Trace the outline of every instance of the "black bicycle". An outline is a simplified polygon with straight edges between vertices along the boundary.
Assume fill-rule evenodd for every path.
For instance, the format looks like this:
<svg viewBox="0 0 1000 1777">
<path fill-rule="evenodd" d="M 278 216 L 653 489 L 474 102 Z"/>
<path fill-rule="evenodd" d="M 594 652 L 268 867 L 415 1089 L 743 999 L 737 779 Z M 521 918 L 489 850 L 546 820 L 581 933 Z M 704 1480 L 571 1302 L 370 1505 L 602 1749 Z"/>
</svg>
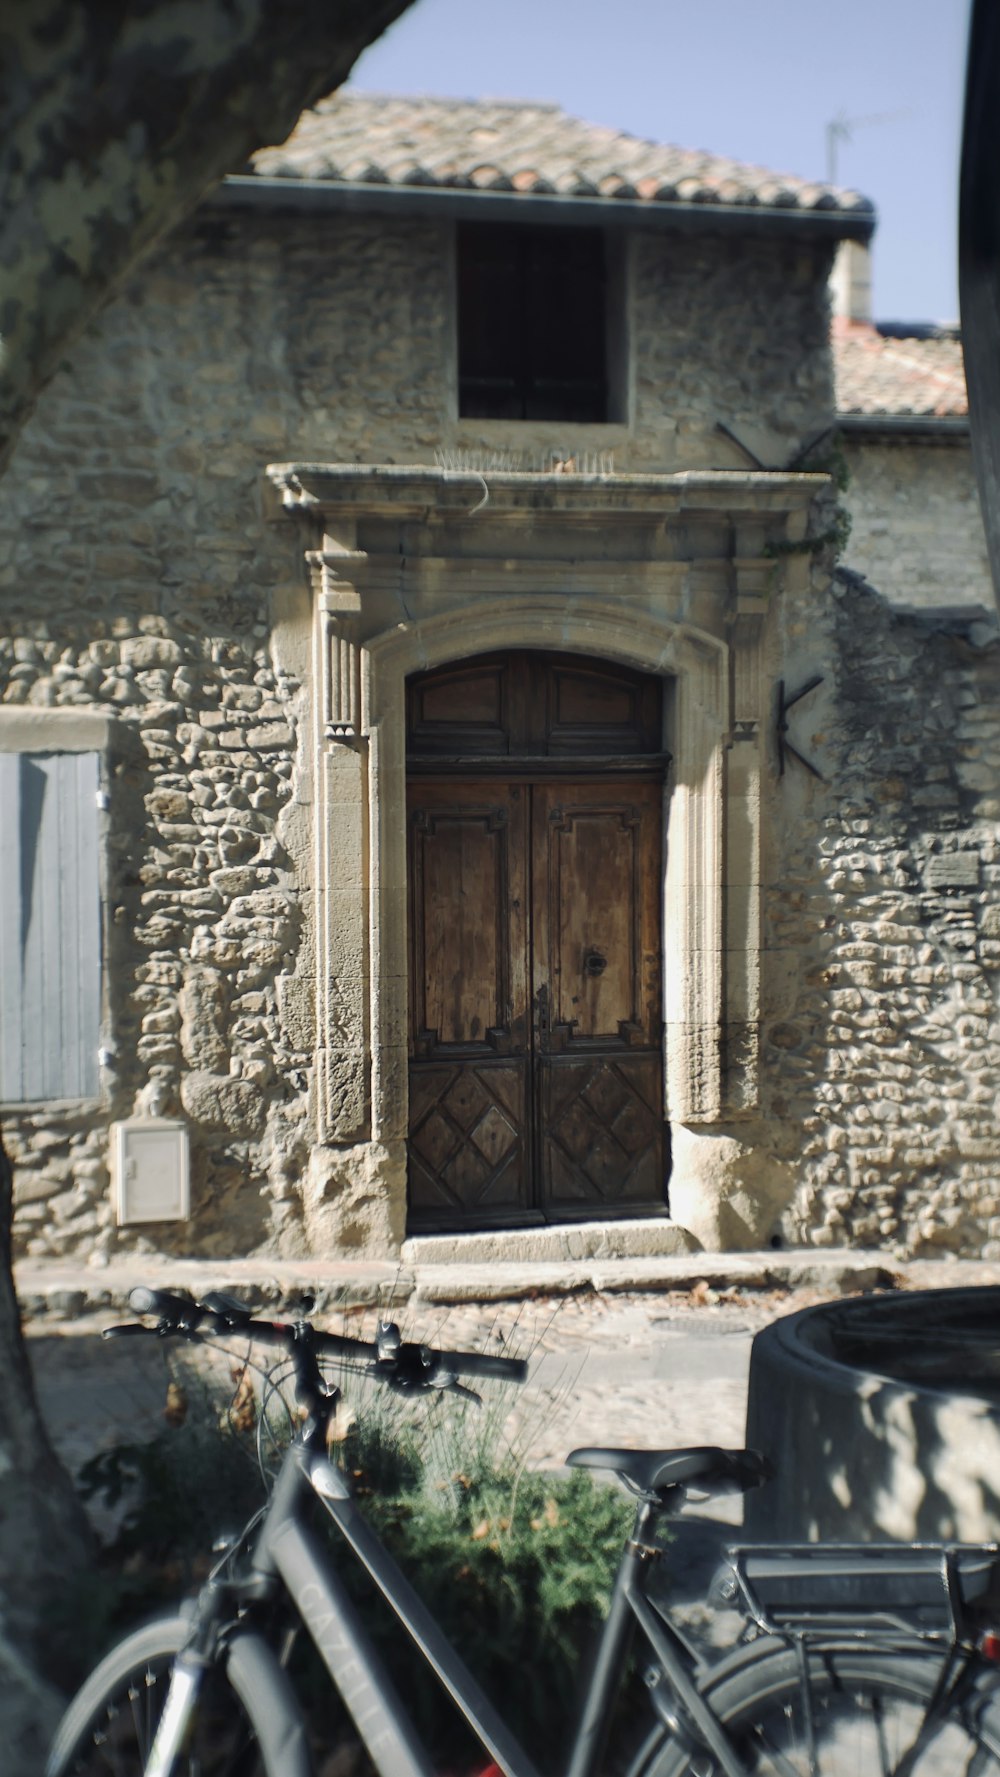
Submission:
<svg viewBox="0 0 1000 1777">
<path fill-rule="evenodd" d="M 747 1490 L 765 1480 L 765 1465 L 755 1452 L 700 1448 L 647 1450 L 588 1447 L 571 1452 L 569 1465 L 613 1472 L 636 1498 L 635 1522 L 622 1556 L 590 1678 L 566 1742 L 565 1777 L 600 1777 L 614 1703 L 635 1645 L 650 1722 L 627 1770 L 634 1777 L 1000 1777 L 1000 1555 L 996 1546 L 736 1547 L 728 1551 L 720 1589 L 745 1624 L 736 1646 L 721 1660 L 706 1663 L 672 1617 L 657 1576 L 663 1551 L 657 1527 L 681 1509 L 690 1491 L 711 1495 Z M 277 1349 L 291 1368 L 300 1417 L 266 1504 L 225 1550 L 204 1586 L 183 1610 L 136 1631 L 106 1656 L 71 1704 L 56 1734 L 45 1777 L 313 1777 L 304 1716 L 286 1665 L 289 1623 L 306 1628 L 379 1777 L 435 1777 L 435 1767 L 345 1586 L 308 1517 L 318 1504 L 408 1633 L 417 1659 L 430 1668 L 503 1777 L 539 1777 L 533 1764 L 363 1516 L 344 1471 L 330 1460 L 326 1440 L 341 1394 L 322 1366 L 329 1359 L 406 1395 L 467 1388 L 461 1378 L 525 1381 L 526 1364 L 502 1355 L 439 1350 L 402 1340 L 395 1324 L 381 1322 L 374 1343 L 318 1331 L 304 1314 L 289 1323 L 256 1320 L 247 1306 L 218 1293 L 197 1302 L 183 1294 L 137 1289 L 129 1299 L 134 1312 L 155 1320 L 109 1329 L 105 1337 L 151 1334 L 197 1340 L 237 1337 Z"/>
</svg>

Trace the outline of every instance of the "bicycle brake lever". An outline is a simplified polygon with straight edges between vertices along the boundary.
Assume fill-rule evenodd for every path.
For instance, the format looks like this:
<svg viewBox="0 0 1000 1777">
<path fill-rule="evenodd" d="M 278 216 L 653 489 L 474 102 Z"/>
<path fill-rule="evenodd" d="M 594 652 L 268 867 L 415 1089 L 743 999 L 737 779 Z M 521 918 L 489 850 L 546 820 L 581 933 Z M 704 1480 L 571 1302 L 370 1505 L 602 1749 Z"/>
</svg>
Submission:
<svg viewBox="0 0 1000 1777">
<path fill-rule="evenodd" d="M 202 1298 L 200 1306 L 226 1323 L 226 1329 L 237 1333 L 245 1328 L 255 1312 L 254 1307 L 224 1293 L 219 1291 L 212 1291 Z"/>
<path fill-rule="evenodd" d="M 423 1385 L 426 1390 L 440 1393 L 449 1392 L 458 1394 L 480 1406 L 482 1405 L 482 1397 L 477 1393 L 460 1382 L 454 1373 L 444 1368 L 430 1374 Z"/>
<path fill-rule="evenodd" d="M 471 1401 L 481 1408 L 483 1398 L 477 1393 L 456 1380 L 452 1381 L 443 1385 L 444 1391 L 456 1393 Z"/>
</svg>

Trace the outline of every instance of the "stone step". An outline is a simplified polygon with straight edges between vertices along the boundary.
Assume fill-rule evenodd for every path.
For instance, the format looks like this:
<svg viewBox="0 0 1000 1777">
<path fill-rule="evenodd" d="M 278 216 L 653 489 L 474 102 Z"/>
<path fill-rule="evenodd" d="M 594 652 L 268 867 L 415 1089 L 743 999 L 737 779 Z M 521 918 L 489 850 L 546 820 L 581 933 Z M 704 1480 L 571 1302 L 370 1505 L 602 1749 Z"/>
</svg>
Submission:
<svg viewBox="0 0 1000 1777">
<path fill-rule="evenodd" d="M 104 1265 L 25 1259 L 14 1268 L 24 1318 L 70 1321 L 93 1314 L 126 1311 L 129 1290 L 140 1283 L 156 1288 L 184 1288 L 199 1296 L 212 1289 L 230 1290 L 265 1308 L 288 1302 L 307 1291 L 315 1296 L 317 1314 L 346 1306 L 492 1302 L 587 1292 L 614 1294 L 690 1291 L 702 1283 L 714 1291 L 813 1289 L 829 1295 L 891 1287 L 927 1288 L 1000 1282 L 1000 1265 L 947 1259 L 903 1263 L 882 1252 L 827 1248 L 721 1254 L 703 1252 L 634 1253 L 630 1256 L 528 1257 L 516 1249 L 514 1235 L 494 1236 L 492 1250 L 472 1246 L 479 1236 L 438 1243 L 408 1242 L 401 1261 L 298 1260 L 269 1258 L 205 1259 L 123 1256 Z"/>
</svg>

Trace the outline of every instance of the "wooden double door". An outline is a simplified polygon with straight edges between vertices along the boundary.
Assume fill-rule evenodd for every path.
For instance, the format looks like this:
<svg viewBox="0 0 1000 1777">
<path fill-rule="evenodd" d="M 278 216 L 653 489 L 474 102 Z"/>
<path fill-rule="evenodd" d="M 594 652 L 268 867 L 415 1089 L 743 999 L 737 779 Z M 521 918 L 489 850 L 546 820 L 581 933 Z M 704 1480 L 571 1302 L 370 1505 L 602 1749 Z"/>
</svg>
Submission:
<svg viewBox="0 0 1000 1777">
<path fill-rule="evenodd" d="M 661 761 L 636 753 L 584 759 L 509 752 L 500 759 L 454 760 L 429 772 L 418 758 L 408 784 L 410 929 L 409 1219 L 411 1230 L 443 1230 L 662 1213 L 665 1205 L 665 1137 L 662 1102 L 660 903 L 663 782 Z M 607 692 L 597 666 L 562 667 L 563 672 L 589 675 L 587 744 L 593 747 L 594 677 Z"/>
</svg>

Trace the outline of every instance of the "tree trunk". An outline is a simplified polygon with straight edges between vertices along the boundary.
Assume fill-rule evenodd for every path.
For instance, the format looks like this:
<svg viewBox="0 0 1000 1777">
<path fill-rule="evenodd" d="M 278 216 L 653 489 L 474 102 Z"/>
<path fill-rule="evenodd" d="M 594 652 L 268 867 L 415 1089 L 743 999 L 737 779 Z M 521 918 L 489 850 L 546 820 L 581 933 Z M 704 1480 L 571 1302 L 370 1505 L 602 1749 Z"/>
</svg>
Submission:
<svg viewBox="0 0 1000 1777">
<path fill-rule="evenodd" d="M 304 107 L 342 83 L 357 57 L 411 2 L 401 0 L 200 0 L 183 8 L 167 0 L 6 0 L 0 19 L 0 188 L 5 193 L 0 239 L 0 474 L 37 399 L 76 337 L 149 247 L 190 212 L 206 191 L 263 145 L 284 140 Z M 5 1777 L 37 1777 L 59 1700 L 32 1668 L 45 1660 L 47 1615 L 74 1574 L 84 1571 L 93 1554 L 88 1524 L 39 1420 L 11 1271 L 12 1171 L 0 1137 L 0 1540 L 0 1735 Z"/>
<path fill-rule="evenodd" d="M 51 1732 L 60 1701 L 54 1690 L 32 1670 L 32 1660 L 42 1667 L 48 1620 L 69 1581 L 86 1571 L 94 1556 L 93 1540 L 80 1503 L 51 1446 L 37 1407 L 11 1271 L 13 1173 L 0 1133 L 0 1364 L 3 1374 L 3 1411 L 0 1415 L 0 1740 L 7 1749 L 9 1777 L 32 1777 L 40 1769 L 45 1743 Z"/>
<path fill-rule="evenodd" d="M 203 0 L 180 8 L 171 0 L 5 0 L 0 19 L 0 188 L 5 194 L 0 230 L 0 323 L 0 470 L 41 389 L 59 367 L 72 341 L 149 246 L 180 221 L 223 175 L 241 169 L 255 148 L 285 140 L 302 109 L 343 82 L 357 57 L 409 5 L 409 0 Z"/>
</svg>

